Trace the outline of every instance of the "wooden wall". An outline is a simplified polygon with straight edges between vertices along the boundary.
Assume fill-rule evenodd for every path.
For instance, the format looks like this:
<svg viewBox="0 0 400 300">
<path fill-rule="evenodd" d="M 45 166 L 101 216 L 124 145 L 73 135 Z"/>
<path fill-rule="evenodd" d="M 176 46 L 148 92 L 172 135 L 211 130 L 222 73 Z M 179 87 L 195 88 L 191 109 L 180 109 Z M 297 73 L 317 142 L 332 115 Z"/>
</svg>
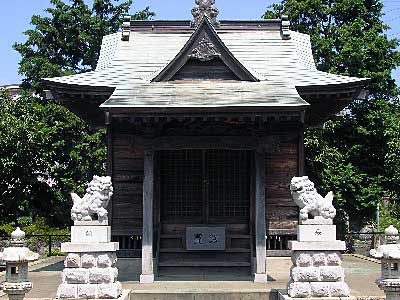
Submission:
<svg viewBox="0 0 400 300">
<path fill-rule="evenodd" d="M 271 234 L 296 234 L 296 228 L 298 221 L 298 209 L 291 196 L 289 186 L 292 177 L 298 176 L 299 170 L 299 134 L 295 132 L 285 134 L 281 134 L 273 139 L 279 141 L 274 147 L 267 149 L 265 157 L 266 159 L 266 208 L 267 230 Z"/>
<path fill-rule="evenodd" d="M 128 235 L 141 234 L 142 222 L 142 207 L 143 197 L 142 193 L 143 187 L 143 166 L 144 162 L 143 157 L 144 153 L 140 143 L 135 142 L 133 134 L 124 133 L 122 130 L 114 130 L 112 136 L 113 140 L 112 151 L 113 160 L 112 169 L 112 174 L 114 186 L 114 194 L 112 202 L 112 227 L 113 235 Z"/>
<path fill-rule="evenodd" d="M 142 195 L 143 173 L 143 148 L 140 141 L 135 140 L 134 133 L 130 133 L 122 127 L 113 130 L 112 137 L 112 174 L 114 185 L 114 194 L 111 209 L 113 235 L 128 235 L 141 234 L 142 222 Z M 270 234 L 295 234 L 298 216 L 298 210 L 290 195 L 289 184 L 292 177 L 298 175 L 299 169 L 299 130 L 283 132 L 271 135 L 272 139 L 267 139 L 268 144 L 265 150 L 266 166 L 266 209 L 267 229 Z"/>
</svg>

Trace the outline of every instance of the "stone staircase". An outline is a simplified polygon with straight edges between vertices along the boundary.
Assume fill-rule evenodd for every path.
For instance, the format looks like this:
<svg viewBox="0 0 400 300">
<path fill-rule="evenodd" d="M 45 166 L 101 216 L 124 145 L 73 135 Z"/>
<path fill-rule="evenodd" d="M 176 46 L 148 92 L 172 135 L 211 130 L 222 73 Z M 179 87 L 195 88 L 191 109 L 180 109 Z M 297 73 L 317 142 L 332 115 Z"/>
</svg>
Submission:
<svg viewBox="0 0 400 300">
<path fill-rule="evenodd" d="M 158 272 L 158 276 L 169 276 L 173 274 L 178 276 L 183 275 L 194 275 L 203 273 L 208 274 L 222 274 L 231 272 L 237 275 L 249 276 L 251 273 L 251 262 L 252 250 L 251 243 L 252 239 L 250 234 L 245 230 L 241 230 L 234 232 L 228 229 L 226 233 L 226 249 L 219 251 L 187 251 L 185 239 L 186 235 L 186 229 L 184 225 L 168 225 L 162 227 L 159 233 L 159 239 L 157 252 Z"/>
</svg>

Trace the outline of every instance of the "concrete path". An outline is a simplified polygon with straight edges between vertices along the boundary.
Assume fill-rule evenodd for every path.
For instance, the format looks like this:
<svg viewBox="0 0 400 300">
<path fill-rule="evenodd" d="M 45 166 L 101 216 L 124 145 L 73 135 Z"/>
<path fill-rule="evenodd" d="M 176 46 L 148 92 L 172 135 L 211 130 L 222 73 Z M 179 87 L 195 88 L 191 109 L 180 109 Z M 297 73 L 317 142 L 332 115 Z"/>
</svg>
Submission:
<svg viewBox="0 0 400 300">
<path fill-rule="evenodd" d="M 119 279 L 122 283 L 124 288 L 128 289 L 132 289 L 137 292 L 153 291 L 158 289 L 164 292 L 170 292 L 178 289 L 183 292 L 187 291 L 226 292 L 244 291 L 264 292 L 281 289 L 285 289 L 288 279 L 291 262 L 290 258 L 268 258 L 268 263 L 269 283 L 265 285 L 252 283 L 250 277 L 242 276 L 234 276 L 220 275 L 208 276 L 205 274 L 199 274 L 199 276 L 185 277 L 185 281 L 180 281 L 183 277 L 175 276 L 159 278 L 157 282 L 153 285 L 141 285 L 137 282 L 139 274 L 139 262 L 129 266 L 125 260 L 119 260 L 120 268 L 120 274 Z M 375 280 L 380 277 L 380 264 L 352 256 L 346 255 L 344 258 L 344 266 L 346 274 L 346 280 L 350 287 L 354 296 L 359 296 L 380 297 L 385 295 L 375 286 Z M 61 272 L 63 268 L 63 258 L 58 257 L 45 261 L 40 262 L 31 268 L 30 277 L 34 286 L 33 290 L 27 295 L 27 298 L 54 298 L 56 294 L 56 289 L 60 282 Z M 0 299 L 3 300 L 8 298 L 3 294 L 0 294 Z M 0 281 L 4 281 L 4 274 L 0 277 Z"/>
</svg>

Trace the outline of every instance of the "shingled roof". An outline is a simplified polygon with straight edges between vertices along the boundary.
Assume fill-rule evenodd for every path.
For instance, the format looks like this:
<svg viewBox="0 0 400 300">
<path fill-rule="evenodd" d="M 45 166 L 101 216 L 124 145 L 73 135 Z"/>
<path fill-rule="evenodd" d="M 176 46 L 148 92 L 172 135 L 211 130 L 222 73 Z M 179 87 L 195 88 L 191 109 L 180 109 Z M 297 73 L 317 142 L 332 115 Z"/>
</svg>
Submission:
<svg viewBox="0 0 400 300">
<path fill-rule="evenodd" d="M 99 60 L 95 71 L 75 75 L 44 79 L 45 84 L 55 93 L 61 90 L 66 93 L 69 87 L 75 91 L 96 93 L 96 89 L 110 94 L 107 101 L 100 106 L 104 109 L 152 107 L 153 108 L 201 107 L 297 107 L 302 110 L 311 103 L 313 98 L 307 96 L 321 93 L 330 94 L 345 92 L 348 96 L 346 101 L 336 105 L 334 111 L 340 109 L 359 94 L 368 79 L 342 76 L 319 71 L 315 65 L 309 36 L 297 32 L 289 31 L 285 20 L 241 21 L 220 21 L 216 27 L 206 16 L 201 24 L 194 29 L 190 21 L 132 21 L 126 24 L 121 38 L 121 31 L 104 37 Z M 225 51 L 242 72 L 246 73 L 250 79 L 235 82 L 227 81 L 212 82 L 206 81 L 183 82 L 179 81 L 153 82 L 164 72 L 180 57 L 194 36 L 201 34 L 201 30 L 208 30 L 207 37 L 215 35 L 215 39 L 210 43 L 220 52 Z M 321 119 L 327 116 L 319 116 L 315 119 Z"/>
</svg>

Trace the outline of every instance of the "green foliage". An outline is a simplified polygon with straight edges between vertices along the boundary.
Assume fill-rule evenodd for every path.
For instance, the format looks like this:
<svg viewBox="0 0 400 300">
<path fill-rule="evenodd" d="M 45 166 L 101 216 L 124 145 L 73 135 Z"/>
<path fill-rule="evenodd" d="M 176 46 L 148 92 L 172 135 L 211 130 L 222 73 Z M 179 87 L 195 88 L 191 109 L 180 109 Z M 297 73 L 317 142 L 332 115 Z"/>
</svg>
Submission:
<svg viewBox="0 0 400 300">
<path fill-rule="evenodd" d="M 380 232 L 384 232 L 385 229 L 391 225 L 392 225 L 399 229 L 400 227 L 400 205 L 399 205 L 395 203 L 388 203 L 381 206 L 380 217 Z"/>
<path fill-rule="evenodd" d="M 324 124 L 323 128 L 308 129 L 306 133 L 306 171 L 324 193 L 330 190 L 335 191 L 336 205 L 344 216 L 344 210 L 348 213 L 351 221 L 363 222 L 373 219 L 377 204 L 385 192 L 390 194 L 394 200 L 400 199 L 400 107 L 396 100 L 400 92 L 391 74 L 392 70 L 400 65 L 400 53 L 396 50 L 399 45 L 398 39 L 390 39 L 385 32 L 389 28 L 382 20 L 383 3 L 379 0 L 285 0 L 271 6 L 264 16 L 266 18 L 275 18 L 287 13 L 292 24 L 291 29 L 310 35 L 316 65 L 319 70 L 342 75 L 372 78 L 368 88 L 371 97 L 364 101 L 356 101 L 347 108 L 344 114 Z"/>
<path fill-rule="evenodd" d="M 127 13 L 132 3 L 131 0 L 120 3 L 114 0 L 94 0 L 91 8 L 82 0 L 50 0 L 53 7 L 46 9 L 49 17 L 42 17 L 35 14 L 30 21 L 34 28 L 26 31 L 27 41 L 23 43 L 16 43 L 14 47 L 22 56 L 19 69 L 19 73 L 24 75 L 23 86 L 27 88 L 31 88 L 37 92 L 41 92 L 43 88 L 40 79 L 73 74 L 88 71 L 95 69 L 101 46 L 102 36 L 112 33 L 117 32 L 121 25 L 123 15 Z M 133 19 L 148 19 L 155 15 L 148 8 L 135 14 Z"/>
<path fill-rule="evenodd" d="M 1 196 L 0 209 L 0 214 L 4 223 L 17 221 L 22 225 L 29 222 L 29 218 L 34 219 L 42 215 L 53 225 L 66 224 L 69 217 L 66 213 L 71 205 L 69 194 L 72 190 L 82 192 L 85 183 L 89 181 L 93 175 L 106 173 L 104 169 L 106 154 L 104 129 L 92 134 L 87 125 L 63 106 L 47 103 L 26 93 L 16 100 L 12 100 L 7 93 L 1 93 L 0 98 L 0 192 Z"/>
<path fill-rule="evenodd" d="M 132 1 L 106 0 L 94 0 L 91 8 L 82 0 L 51 0 L 52 7 L 46 10 L 48 17 L 34 15 L 31 20 L 33 28 L 26 31 L 27 40 L 23 43 L 18 43 L 13 46 L 22 56 L 19 71 L 25 78 L 22 85 L 26 91 L 21 98 L 13 101 L 5 91 L 0 94 L 0 206 L 1 223 L 6 224 L 0 229 L 8 233 L 16 225 L 22 226 L 29 233 L 51 233 L 50 226 L 66 226 L 69 222 L 69 214 L 71 203 L 69 193 L 73 191 L 79 193 L 84 193 L 85 184 L 95 175 L 104 175 L 106 154 L 105 139 L 105 129 L 93 132 L 85 122 L 62 106 L 46 102 L 42 99 L 32 96 L 31 92 L 41 93 L 43 89 L 41 78 L 69 75 L 94 70 L 98 59 L 103 36 L 118 31 L 124 14 L 128 13 Z M 133 15 L 133 19 L 148 19 L 155 15 L 147 8 Z M 46 220 L 45 224 L 38 224 L 41 220 Z"/>
</svg>

